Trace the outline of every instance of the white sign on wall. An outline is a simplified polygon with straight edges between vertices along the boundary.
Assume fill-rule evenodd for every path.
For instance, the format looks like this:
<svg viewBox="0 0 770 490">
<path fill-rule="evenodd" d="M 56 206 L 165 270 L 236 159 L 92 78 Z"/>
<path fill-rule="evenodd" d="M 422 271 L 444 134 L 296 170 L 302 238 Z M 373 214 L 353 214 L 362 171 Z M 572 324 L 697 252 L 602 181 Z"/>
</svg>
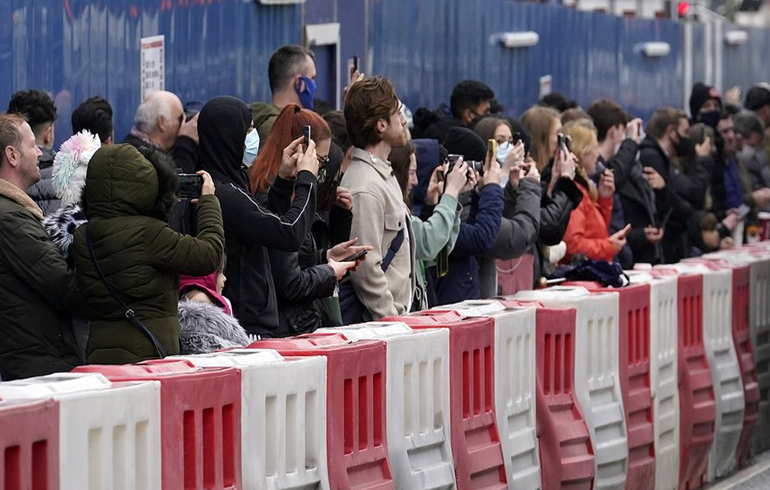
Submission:
<svg viewBox="0 0 770 490">
<path fill-rule="evenodd" d="M 546 75 L 539 78 L 539 98 L 543 98 L 546 95 L 550 94 L 552 91 L 552 86 L 553 80 L 552 75 Z"/>
<path fill-rule="evenodd" d="M 142 101 L 151 92 L 165 89 L 165 35 L 160 35 L 145 38 L 141 38 L 140 61 L 141 78 L 140 83 Z"/>
</svg>

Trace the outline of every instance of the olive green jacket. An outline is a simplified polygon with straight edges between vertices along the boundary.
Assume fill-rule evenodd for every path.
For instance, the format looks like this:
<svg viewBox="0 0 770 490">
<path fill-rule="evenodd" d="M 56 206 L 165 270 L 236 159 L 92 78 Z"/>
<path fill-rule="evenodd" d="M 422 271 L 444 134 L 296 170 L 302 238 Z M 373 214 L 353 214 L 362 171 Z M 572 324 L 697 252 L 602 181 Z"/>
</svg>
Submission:
<svg viewBox="0 0 770 490">
<path fill-rule="evenodd" d="M 81 363 L 75 350 L 71 327 L 71 314 L 77 314 L 80 303 L 77 293 L 74 273 L 68 270 L 66 261 L 51 240 L 42 225 L 43 213 L 27 194 L 7 181 L 0 179 L 0 376 L 4 381 L 70 370 Z"/>
<path fill-rule="evenodd" d="M 212 195 L 202 196 L 198 204 L 198 236 L 194 237 L 175 232 L 162 220 L 152 217 L 158 186 L 158 175 L 154 167 L 131 145 L 117 145 L 99 149 L 89 163 L 84 199 L 88 222 L 76 230 L 73 249 L 79 288 L 87 302 L 91 324 L 87 353 L 88 362 L 113 364 L 134 362 L 159 357 L 151 341 L 128 321 L 96 272 L 87 244 L 86 233 L 90 232 L 94 252 L 100 267 L 112 287 L 139 319 L 161 342 L 169 355 L 179 354 L 180 328 L 178 318 L 179 274 L 203 276 L 212 273 L 220 266 L 224 243 L 222 220 L 218 199 Z"/>
</svg>

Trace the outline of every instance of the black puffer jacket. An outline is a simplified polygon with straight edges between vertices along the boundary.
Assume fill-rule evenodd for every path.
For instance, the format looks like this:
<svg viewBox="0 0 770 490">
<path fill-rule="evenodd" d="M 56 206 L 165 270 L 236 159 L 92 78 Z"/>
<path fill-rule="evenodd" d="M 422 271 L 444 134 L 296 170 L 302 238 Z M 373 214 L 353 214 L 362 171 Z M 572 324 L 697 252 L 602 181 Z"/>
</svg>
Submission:
<svg viewBox="0 0 770 490">
<path fill-rule="evenodd" d="M 33 199 L 43 212 L 44 216 L 48 216 L 54 212 L 60 207 L 61 201 L 56 195 L 52 182 L 52 177 L 53 165 L 55 154 L 53 150 L 43 147 L 39 147 L 42 152 L 38 165 L 41 173 L 41 178 L 38 182 L 28 189 L 28 195 Z"/>
<path fill-rule="evenodd" d="M 537 243 L 534 249 L 535 260 L 533 278 L 536 285 L 541 276 L 549 273 L 550 265 L 543 253 L 543 246 L 556 246 L 562 241 L 568 225 L 571 212 L 576 209 L 582 200 L 583 196 L 574 181 L 565 177 L 560 177 L 556 182 L 549 197 L 547 190 L 551 177 L 553 165 L 551 161 L 543 170 L 541 177 L 542 186 L 540 216 L 540 226 Z"/>
<path fill-rule="evenodd" d="M 209 172 L 216 184 L 216 194 L 221 203 L 225 233 L 227 261 L 226 275 L 228 279 L 223 294 L 231 300 L 234 315 L 249 333 L 269 337 L 279 335 L 279 325 L 276 293 L 267 248 L 288 251 L 298 251 L 309 231 L 315 212 L 317 178 L 308 171 L 300 171 L 295 180 L 285 182 L 294 190 L 294 200 L 287 206 L 288 211 L 279 215 L 274 210 L 281 208 L 292 191 L 278 193 L 275 185 L 269 190 L 267 207 L 259 202 L 249 191 L 247 179 L 241 171 L 244 140 L 251 121 L 251 112 L 243 101 L 232 97 L 216 97 L 205 104 L 200 113 L 198 123 L 200 168 Z"/>
</svg>

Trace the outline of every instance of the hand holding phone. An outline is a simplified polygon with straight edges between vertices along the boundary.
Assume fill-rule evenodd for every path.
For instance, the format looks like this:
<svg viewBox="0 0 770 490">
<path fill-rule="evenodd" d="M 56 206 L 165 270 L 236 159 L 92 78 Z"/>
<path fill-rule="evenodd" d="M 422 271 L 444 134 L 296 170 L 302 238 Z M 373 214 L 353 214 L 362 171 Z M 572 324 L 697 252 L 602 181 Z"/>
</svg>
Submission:
<svg viewBox="0 0 770 490">
<path fill-rule="evenodd" d="M 619 252 L 626 244 L 626 238 L 631 229 L 631 225 L 627 224 L 624 228 L 613 234 L 608 238 L 611 244 L 615 253 Z"/>
<path fill-rule="evenodd" d="M 343 258 L 340 262 L 354 262 L 361 258 L 366 256 L 367 255 L 367 251 L 368 250 L 364 249 L 359 251 L 358 252 Z"/>
</svg>

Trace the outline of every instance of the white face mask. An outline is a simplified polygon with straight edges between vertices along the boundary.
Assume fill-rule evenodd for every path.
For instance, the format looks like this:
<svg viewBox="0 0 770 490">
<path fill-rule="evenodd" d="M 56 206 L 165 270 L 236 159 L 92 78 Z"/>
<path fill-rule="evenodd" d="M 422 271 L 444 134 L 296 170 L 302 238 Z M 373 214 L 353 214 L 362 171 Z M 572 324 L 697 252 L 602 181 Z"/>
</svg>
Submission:
<svg viewBox="0 0 770 490">
<path fill-rule="evenodd" d="M 503 166 L 505 159 L 512 149 L 513 147 L 509 141 L 507 141 L 501 144 L 498 144 L 496 158 L 499 164 Z"/>
<path fill-rule="evenodd" d="M 256 129 L 252 129 L 247 134 L 245 140 L 245 147 L 244 154 L 242 162 L 244 166 L 249 167 L 252 165 L 257 155 L 259 149 L 260 141 L 259 135 Z"/>
</svg>

